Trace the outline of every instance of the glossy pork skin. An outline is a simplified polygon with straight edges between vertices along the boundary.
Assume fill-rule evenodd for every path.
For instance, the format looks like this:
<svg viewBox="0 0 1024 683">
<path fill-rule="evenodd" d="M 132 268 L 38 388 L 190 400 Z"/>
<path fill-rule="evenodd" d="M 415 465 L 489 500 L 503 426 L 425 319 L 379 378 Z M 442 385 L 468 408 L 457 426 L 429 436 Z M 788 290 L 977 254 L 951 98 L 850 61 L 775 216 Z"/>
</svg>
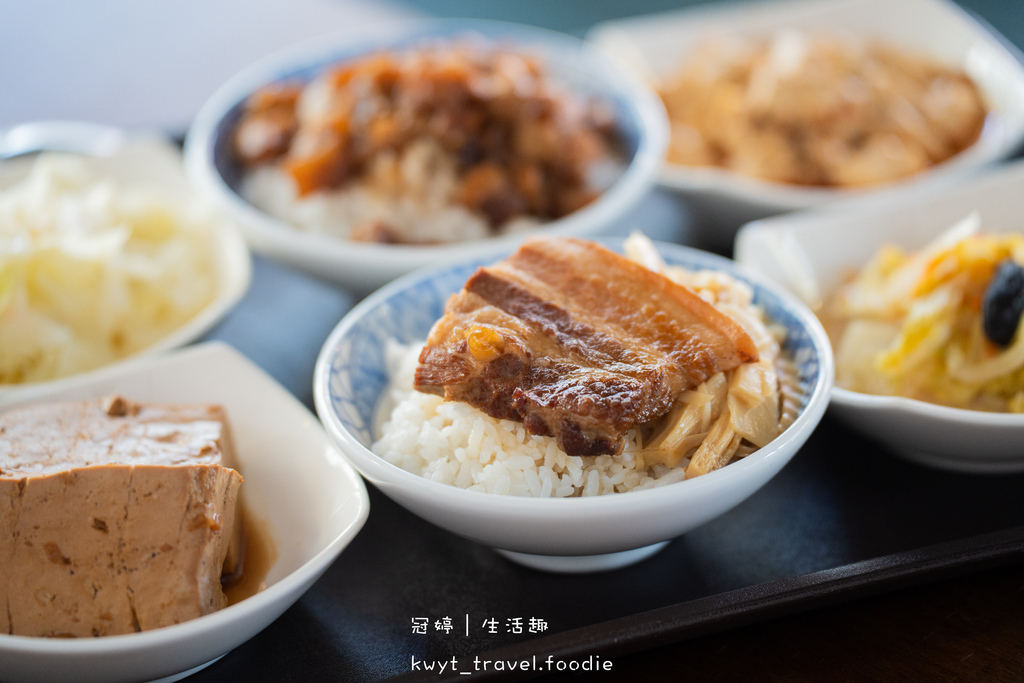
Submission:
<svg viewBox="0 0 1024 683">
<path fill-rule="evenodd" d="M 435 324 L 420 357 L 415 383 L 418 390 L 474 405 L 494 417 L 521 421 L 531 434 L 554 436 L 568 455 L 595 455 L 620 452 L 627 430 L 665 414 L 681 391 L 698 385 L 717 372 L 757 359 L 756 346 L 740 325 L 689 290 L 599 245 L 577 239 L 533 238 L 504 262 L 479 269 L 447 304 L 444 316 Z"/>
</svg>

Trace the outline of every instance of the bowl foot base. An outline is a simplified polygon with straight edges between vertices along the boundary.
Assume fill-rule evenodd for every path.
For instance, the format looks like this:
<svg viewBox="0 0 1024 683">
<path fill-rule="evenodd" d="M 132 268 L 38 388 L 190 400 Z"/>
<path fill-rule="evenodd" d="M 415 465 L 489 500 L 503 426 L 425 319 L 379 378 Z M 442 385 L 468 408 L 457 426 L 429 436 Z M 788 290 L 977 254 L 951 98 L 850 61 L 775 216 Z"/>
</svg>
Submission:
<svg viewBox="0 0 1024 683">
<path fill-rule="evenodd" d="M 894 448 L 893 453 L 913 463 L 943 470 L 972 474 L 1012 474 L 1024 472 L 1024 460 L 1018 457 L 1002 458 L 998 457 L 990 458 L 981 458 L 969 453 L 962 453 L 950 455 L 904 448 Z"/>
<path fill-rule="evenodd" d="M 585 573 L 607 571 L 622 568 L 642 561 L 652 556 L 664 548 L 669 542 L 665 541 L 640 548 L 620 552 L 592 555 L 568 556 L 542 555 L 523 553 L 499 549 L 494 550 L 514 562 L 533 569 L 556 573 Z"/>
<path fill-rule="evenodd" d="M 208 667 L 221 659 L 225 655 L 221 655 L 209 661 L 185 671 L 165 677 L 148 682 L 150 683 L 174 683 L 190 676 Z"/>
</svg>

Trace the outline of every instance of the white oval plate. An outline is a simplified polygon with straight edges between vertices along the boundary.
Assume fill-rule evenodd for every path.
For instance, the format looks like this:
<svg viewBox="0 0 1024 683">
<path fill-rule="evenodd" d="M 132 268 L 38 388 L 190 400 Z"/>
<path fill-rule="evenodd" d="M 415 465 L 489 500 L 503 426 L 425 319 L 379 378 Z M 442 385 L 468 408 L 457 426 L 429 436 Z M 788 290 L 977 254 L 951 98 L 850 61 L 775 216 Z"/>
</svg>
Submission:
<svg viewBox="0 0 1024 683">
<path fill-rule="evenodd" d="M 213 661 L 258 633 L 292 605 L 320 576 L 360 530 L 369 512 L 369 499 L 361 478 L 328 440 L 316 417 L 273 379 L 231 347 L 218 342 L 191 347 L 156 358 L 134 359 L 97 377 L 79 378 L 32 400 L 80 400 L 118 393 L 136 401 L 220 403 L 226 407 L 236 445 L 239 468 L 244 478 L 242 492 L 250 515 L 266 527 L 277 556 L 266 577 L 267 589 L 213 614 L 169 627 L 126 635 L 81 639 L 49 639 L 0 634 L 0 678 L 4 681 L 92 681 L 112 683 L 161 679 L 175 680 Z"/>
<path fill-rule="evenodd" d="M 732 31 L 742 34 L 764 34 L 784 27 L 842 32 L 878 38 L 903 49 L 927 55 L 964 70 L 980 86 L 992 110 L 979 141 L 956 157 L 912 178 L 863 189 L 807 188 L 744 177 L 723 169 L 664 164 L 658 180 L 662 186 L 680 192 L 708 214 L 718 218 L 716 226 L 731 226 L 730 238 L 741 223 L 794 209 L 806 208 L 837 200 L 894 192 L 928 181 L 947 181 L 1010 155 L 1024 140 L 1024 70 L 1019 51 L 995 31 L 981 24 L 953 3 L 946 0 L 782 0 L 778 2 L 737 2 L 721 3 L 603 23 L 592 28 L 587 37 L 615 59 L 654 82 L 674 72 L 693 44 L 708 32 Z"/>
<path fill-rule="evenodd" d="M 210 248 L 213 254 L 216 271 L 217 293 L 214 300 L 183 326 L 131 357 L 79 375 L 42 382 L 16 385 L 0 384 L 0 406 L 58 388 L 74 378 L 99 374 L 133 358 L 149 356 L 182 346 L 196 340 L 204 334 L 238 303 L 249 287 L 252 267 L 249 251 L 235 223 L 218 214 L 210 214 Z M 109 155 L 91 160 L 102 174 L 111 176 L 125 188 L 138 187 L 156 191 L 176 202 L 191 204 L 203 201 L 185 175 L 181 153 L 177 146 L 164 138 L 152 136 L 129 136 L 124 145 Z M 0 162 L 0 191 L 25 178 L 33 159 L 25 157 Z"/>
<path fill-rule="evenodd" d="M 1023 232 L 1024 228 L 1021 198 L 1024 194 L 1024 160 L 985 173 L 954 188 L 921 187 L 900 201 L 895 200 L 867 208 L 848 201 L 811 211 L 757 221 L 741 227 L 736 242 L 736 260 L 788 288 L 815 309 L 841 283 L 844 275 L 864 265 L 882 244 L 891 243 L 906 249 L 918 249 L 973 211 L 979 211 L 983 232 Z M 890 446 L 895 452 L 914 461 L 944 469 L 968 472 L 1024 472 L 1024 415 L 982 412 L 941 406 L 901 397 L 868 395 L 834 387 L 829 410 L 855 428 Z"/>
</svg>

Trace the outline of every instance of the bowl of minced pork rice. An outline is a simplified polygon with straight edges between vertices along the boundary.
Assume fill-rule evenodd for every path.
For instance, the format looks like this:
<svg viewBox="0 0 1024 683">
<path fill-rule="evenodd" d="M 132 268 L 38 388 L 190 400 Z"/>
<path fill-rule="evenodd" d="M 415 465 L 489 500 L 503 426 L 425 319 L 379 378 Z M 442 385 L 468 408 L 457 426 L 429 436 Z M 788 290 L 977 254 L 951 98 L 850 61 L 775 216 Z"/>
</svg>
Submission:
<svg viewBox="0 0 1024 683">
<path fill-rule="evenodd" d="M 292 46 L 240 72 L 211 96 L 191 125 L 184 148 L 190 178 L 239 223 L 253 249 L 364 294 L 416 268 L 468 258 L 498 248 L 510 250 L 534 232 L 589 237 L 605 234 L 648 193 L 661 164 L 669 134 L 665 110 L 650 86 L 577 37 L 532 27 L 493 21 L 426 19 L 391 23 L 361 35 L 329 35 Z"/>
</svg>

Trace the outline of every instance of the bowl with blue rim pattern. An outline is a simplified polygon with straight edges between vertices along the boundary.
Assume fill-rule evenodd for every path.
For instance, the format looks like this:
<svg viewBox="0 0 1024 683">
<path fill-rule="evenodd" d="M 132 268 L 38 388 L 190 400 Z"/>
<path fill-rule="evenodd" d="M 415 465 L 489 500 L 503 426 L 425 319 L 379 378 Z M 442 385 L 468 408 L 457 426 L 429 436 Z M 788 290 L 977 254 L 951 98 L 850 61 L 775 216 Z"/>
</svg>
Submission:
<svg viewBox="0 0 1024 683">
<path fill-rule="evenodd" d="M 788 362 L 796 408 L 794 421 L 771 442 L 743 458 L 701 476 L 653 488 L 590 497 L 536 498 L 474 491 L 435 481 L 396 466 L 375 454 L 371 447 L 379 437 L 380 410 L 389 390 L 388 342 L 421 346 L 450 295 L 459 291 L 476 268 L 504 258 L 510 251 L 498 252 L 405 276 L 368 297 L 345 316 L 329 336 L 320 353 L 314 375 L 314 394 L 317 412 L 332 440 L 366 479 L 403 507 L 448 531 L 496 549 L 513 560 L 538 569 L 562 572 L 598 571 L 627 565 L 653 554 L 672 539 L 729 511 L 763 486 L 790 461 L 819 422 L 825 410 L 833 380 L 833 359 L 827 336 L 812 312 L 795 296 L 722 257 L 688 247 L 655 242 L 656 249 L 667 264 L 695 270 L 722 271 L 750 285 L 769 322 L 785 328 L 782 355 Z M 609 239 L 602 244 L 620 252 L 624 246 L 621 239 Z"/>
<path fill-rule="evenodd" d="M 389 23 L 359 31 L 322 36 L 291 46 L 243 70 L 218 89 L 202 107 L 189 128 L 185 144 L 186 168 L 192 181 L 238 222 L 252 249 L 359 292 L 367 292 L 416 268 L 470 257 L 494 248 L 509 248 L 539 229 L 548 234 L 588 237 L 606 234 L 644 197 L 653 185 L 668 142 L 668 122 L 662 103 L 646 83 L 579 38 L 548 30 L 505 22 L 467 19 L 422 19 Z M 371 53 L 398 52 L 426 45 L 455 44 L 468 40 L 498 51 L 508 51 L 535 57 L 556 85 L 586 100 L 600 102 L 611 111 L 622 154 L 619 175 L 592 202 L 560 218 L 542 223 L 532 230 L 517 230 L 487 238 L 443 244 L 385 244 L 355 241 L 298 228 L 256 207 L 241 195 L 244 170 L 231 150 L 232 139 L 248 96 L 270 83 L 306 84 L 331 67 Z"/>
</svg>

